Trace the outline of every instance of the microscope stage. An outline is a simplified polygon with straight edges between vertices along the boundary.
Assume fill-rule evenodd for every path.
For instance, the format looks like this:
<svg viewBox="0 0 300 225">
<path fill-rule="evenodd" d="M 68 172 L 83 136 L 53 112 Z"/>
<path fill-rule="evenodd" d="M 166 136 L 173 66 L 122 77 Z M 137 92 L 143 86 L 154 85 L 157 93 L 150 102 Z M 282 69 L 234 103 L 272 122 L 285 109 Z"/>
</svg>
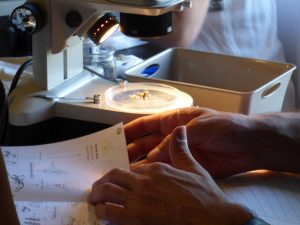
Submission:
<svg viewBox="0 0 300 225">
<path fill-rule="evenodd" d="M 25 126 L 34 124 L 55 117 L 59 117 L 106 124 L 115 124 L 121 122 L 125 123 L 141 116 L 193 105 L 193 100 L 191 96 L 171 86 L 154 83 L 128 83 L 118 84 L 114 81 L 109 81 L 97 76 L 93 75 L 86 70 L 76 78 L 62 84 L 48 91 L 42 91 L 32 88 L 33 84 L 24 84 L 23 88 L 19 87 L 19 94 L 15 92 L 16 97 L 10 106 L 10 124 L 17 126 Z M 28 81 L 32 82 L 29 78 Z M 100 96 L 98 100 L 97 96 Z"/>
</svg>

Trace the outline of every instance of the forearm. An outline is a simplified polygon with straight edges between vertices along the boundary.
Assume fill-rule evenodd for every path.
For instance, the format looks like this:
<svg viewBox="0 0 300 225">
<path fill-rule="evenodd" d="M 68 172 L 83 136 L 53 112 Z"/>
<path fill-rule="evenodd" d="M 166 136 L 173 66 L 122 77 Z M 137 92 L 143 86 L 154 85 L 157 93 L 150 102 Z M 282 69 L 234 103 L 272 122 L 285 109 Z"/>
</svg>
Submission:
<svg viewBox="0 0 300 225">
<path fill-rule="evenodd" d="M 270 143 L 264 151 L 264 154 L 261 159 L 266 164 L 266 168 L 277 171 L 282 171 L 300 173 L 300 113 L 274 113 L 272 114 L 267 114 L 256 116 L 262 123 L 264 128 L 265 126 L 266 128 L 265 132 L 266 136 L 266 140 L 268 138 Z"/>
</svg>

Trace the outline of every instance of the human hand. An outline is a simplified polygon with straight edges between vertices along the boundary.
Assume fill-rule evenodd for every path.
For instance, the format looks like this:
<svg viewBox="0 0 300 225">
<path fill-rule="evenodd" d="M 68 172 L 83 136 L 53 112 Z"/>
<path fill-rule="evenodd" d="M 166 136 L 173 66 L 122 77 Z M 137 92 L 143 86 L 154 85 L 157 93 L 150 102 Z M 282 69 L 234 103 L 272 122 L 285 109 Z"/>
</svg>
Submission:
<svg viewBox="0 0 300 225">
<path fill-rule="evenodd" d="M 245 148 L 248 144 L 247 141 L 241 140 L 247 138 L 248 124 L 249 117 L 238 114 L 224 113 L 209 109 L 194 107 L 192 108 L 186 108 L 140 118 L 130 123 L 125 125 L 125 132 L 128 144 L 129 156 L 132 162 L 146 153 L 146 158 L 136 163 L 132 164 L 133 169 L 136 165 L 155 162 L 161 162 L 170 163 L 169 146 L 169 136 L 175 127 L 186 124 L 189 147 L 197 161 L 207 169 L 212 176 L 226 176 L 250 170 L 256 168 L 250 160 L 251 155 L 246 154 Z"/>
<path fill-rule="evenodd" d="M 194 118 L 206 112 L 204 112 L 197 107 L 188 107 L 183 109 L 168 111 L 168 112 L 141 117 L 129 123 L 124 126 L 125 133 L 128 145 L 128 152 L 130 161 L 134 162 L 145 156 L 149 152 L 155 147 L 178 126 L 185 125 Z"/>
<path fill-rule="evenodd" d="M 214 177 L 222 177 L 244 172 L 257 169 L 279 169 L 278 165 L 274 166 L 275 161 L 282 162 L 284 145 L 285 138 L 281 137 L 273 126 L 274 122 L 268 124 L 263 117 L 252 117 L 234 113 L 219 112 L 214 110 L 202 108 L 194 108 L 189 111 L 186 109 L 169 112 L 159 115 L 141 118 L 128 124 L 125 128 L 125 132 L 128 137 L 128 149 L 132 159 L 142 152 L 147 154 L 145 158 L 139 162 L 132 164 L 132 168 L 140 163 L 165 162 L 170 164 L 170 157 L 168 149 L 169 141 L 168 134 L 178 125 L 186 123 L 189 147 L 197 161 Z M 155 130 L 158 133 L 152 134 Z M 287 164 L 280 167 L 287 167 Z M 192 116 L 187 114 L 192 112 Z"/>
<path fill-rule="evenodd" d="M 202 166 L 198 164 L 189 151 L 184 127 L 178 127 L 174 131 L 170 139 L 170 157 L 174 167 L 161 163 L 145 164 L 141 164 L 134 168 L 134 172 L 129 172 L 119 169 L 115 169 L 111 171 L 94 183 L 91 194 L 88 201 L 96 206 L 96 214 L 100 218 L 119 225 L 163 225 L 167 224 L 172 225 L 180 225 L 184 224 L 197 225 L 205 224 L 216 225 L 241 225 L 248 221 L 252 216 L 245 209 L 238 205 L 228 202 L 221 191 L 213 180 Z"/>
</svg>

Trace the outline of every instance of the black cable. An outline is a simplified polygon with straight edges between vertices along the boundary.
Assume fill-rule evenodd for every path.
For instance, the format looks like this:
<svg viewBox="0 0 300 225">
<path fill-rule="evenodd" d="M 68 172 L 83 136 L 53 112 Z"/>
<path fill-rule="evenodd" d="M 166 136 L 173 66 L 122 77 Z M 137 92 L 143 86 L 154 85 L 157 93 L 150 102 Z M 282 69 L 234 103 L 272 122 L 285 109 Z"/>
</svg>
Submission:
<svg viewBox="0 0 300 225">
<path fill-rule="evenodd" d="M 8 95 L 12 93 L 11 92 L 15 89 L 20 78 L 20 77 L 25 70 L 27 68 L 31 65 L 33 64 L 33 60 L 31 59 L 27 61 L 22 64 L 19 68 L 15 75 L 9 90 Z"/>
<path fill-rule="evenodd" d="M 8 102 L 9 95 L 13 92 L 16 87 L 21 76 L 26 68 L 33 64 L 33 60 L 31 59 L 22 64 L 17 71 L 14 77 L 12 82 L 7 96 L 3 105 L 3 108 L 1 112 L 0 119 L 0 145 L 3 145 L 7 134 L 8 122 L 9 111 Z"/>
<path fill-rule="evenodd" d="M 118 80 L 116 79 L 112 80 L 108 78 L 103 75 L 92 69 L 87 66 L 84 66 L 84 70 L 85 69 L 92 73 L 93 74 L 97 75 L 97 76 L 102 78 L 103 79 L 110 81 L 111 81 L 118 84 Z"/>
</svg>

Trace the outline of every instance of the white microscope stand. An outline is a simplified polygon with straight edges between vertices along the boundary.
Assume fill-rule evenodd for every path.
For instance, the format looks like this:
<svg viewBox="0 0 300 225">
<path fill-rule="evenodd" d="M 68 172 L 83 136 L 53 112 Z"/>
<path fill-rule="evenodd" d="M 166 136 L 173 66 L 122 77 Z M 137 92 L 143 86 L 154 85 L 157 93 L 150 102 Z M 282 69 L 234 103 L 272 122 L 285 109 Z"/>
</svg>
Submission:
<svg viewBox="0 0 300 225">
<path fill-rule="evenodd" d="M 142 115 L 140 114 L 126 113 L 115 110 L 105 104 L 103 100 L 98 104 L 77 101 L 51 100 L 38 97 L 33 97 L 33 95 L 40 94 L 70 98 L 80 98 L 91 97 L 95 94 L 103 94 L 106 89 L 116 84 L 116 83 L 102 79 L 83 69 L 82 54 L 82 37 L 87 28 L 87 24 L 93 21 L 90 16 L 91 12 L 98 16 L 109 10 L 130 13 L 145 15 L 158 15 L 171 11 L 182 10 L 184 0 L 167 0 L 168 4 L 161 7 L 143 7 L 131 5 L 112 3 L 111 1 L 103 0 L 86 1 L 78 0 L 38 0 L 32 2 L 40 2 L 48 12 L 48 22 L 43 30 L 33 36 L 33 57 L 34 61 L 33 70 L 34 75 L 23 78 L 16 89 L 10 97 L 9 104 L 9 121 L 11 125 L 20 126 L 25 126 L 34 124 L 55 117 L 61 117 L 108 124 L 114 124 L 121 121 L 126 122 Z M 86 22 L 79 29 L 75 30 L 65 27 L 64 20 L 65 10 L 74 8 L 83 11 L 83 18 Z M 115 3 L 120 0 L 114 0 Z"/>
<path fill-rule="evenodd" d="M 122 121 L 127 122 L 142 115 L 139 114 L 127 113 L 118 111 L 107 105 L 104 100 L 104 94 L 105 90 L 117 84 L 115 82 L 106 80 L 97 76 L 93 75 L 89 72 L 84 70 L 79 76 L 74 79 L 70 79 L 57 87 L 48 91 L 44 91 L 38 88 L 30 77 L 24 77 L 17 90 L 11 96 L 12 101 L 9 108 L 10 112 L 9 118 L 11 124 L 19 126 L 25 126 L 37 123 L 55 117 L 60 117 L 107 124 L 115 124 Z M 40 97 L 30 97 L 38 94 L 49 96 L 63 96 L 68 99 L 72 99 L 73 100 L 53 99 L 54 100 Z M 92 97 L 96 94 L 101 94 L 101 99 L 99 103 L 94 103 L 91 99 L 83 100 L 87 97 Z M 62 93 L 64 92 L 69 93 L 65 95 Z"/>
</svg>

